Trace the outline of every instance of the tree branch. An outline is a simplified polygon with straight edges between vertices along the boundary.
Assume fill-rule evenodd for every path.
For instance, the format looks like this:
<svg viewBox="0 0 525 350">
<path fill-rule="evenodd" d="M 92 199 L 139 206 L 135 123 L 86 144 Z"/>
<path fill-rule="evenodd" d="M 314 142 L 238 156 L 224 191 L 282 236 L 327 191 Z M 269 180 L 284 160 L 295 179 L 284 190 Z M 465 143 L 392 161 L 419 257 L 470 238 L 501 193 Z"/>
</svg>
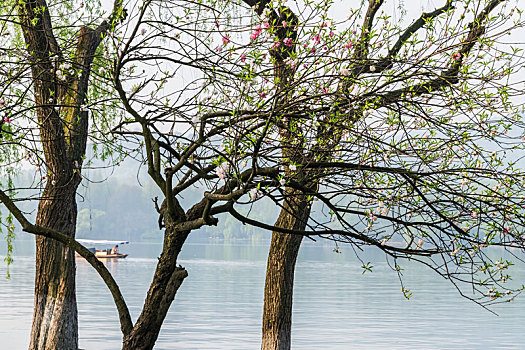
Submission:
<svg viewBox="0 0 525 350">
<path fill-rule="evenodd" d="M 353 60 L 358 62 L 367 59 L 370 39 L 370 32 L 372 28 L 375 15 L 385 0 L 369 0 L 368 8 L 363 23 L 361 35 L 357 46 L 354 55 Z"/>
<path fill-rule="evenodd" d="M 72 249 L 88 261 L 101 277 L 111 293 L 118 312 L 122 333 L 125 336 L 131 332 L 133 325 L 127 305 L 121 293 L 118 285 L 103 263 L 97 259 L 95 255 L 73 238 L 52 229 L 31 224 L 19 209 L 4 191 L 0 190 L 0 200 L 13 215 L 21 225 L 24 232 L 49 238 L 57 241 Z"/>
</svg>

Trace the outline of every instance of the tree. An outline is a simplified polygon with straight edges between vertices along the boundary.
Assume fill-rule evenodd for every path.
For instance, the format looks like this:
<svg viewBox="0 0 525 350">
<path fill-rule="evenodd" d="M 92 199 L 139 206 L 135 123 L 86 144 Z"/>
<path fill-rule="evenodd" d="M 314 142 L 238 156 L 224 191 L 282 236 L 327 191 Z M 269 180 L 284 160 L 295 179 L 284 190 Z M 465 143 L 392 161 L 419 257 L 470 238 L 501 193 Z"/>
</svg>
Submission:
<svg viewBox="0 0 525 350">
<path fill-rule="evenodd" d="M 523 238 L 517 231 L 523 221 L 522 199 L 523 173 L 513 160 L 522 150 L 518 84 L 521 48 L 499 41 L 494 50 L 497 39 L 522 27 L 518 11 L 500 5 L 503 1 L 467 2 L 444 1 L 443 6 L 422 14 L 404 29 L 392 22 L 391 16 L 379 12 L 383 1 L 370 1 L 367 7 L 353 12 L 348 20 L 332 21 L 326 16 L 331 3 L 309 4 L 295 12 L 289 8 L 268 2 L 245 1 L 246 7 L 237 3 L 210 3 L 210 7 L 188 6 L 182 15 L 168 12 L 145 21 L 133 31 L 146 36 L 135 45 L 125 44 L 133 58 L 119 60 L 122 66 L 130 64 L 136 84 L 128 95 L 121 84 L 121 98 L 150 108 L 143 117 L 128 103 L 127 109 L 144 130 L 151 127 L 162 141 L 148 147 L 159 159 L 180 158 L 199 144 L 217 153 L 188 158 L 204 167 L 203 162 L 215 161 L 217 176 L 229 184 L 228 194 L 204 194 L 208 200 L 225 202 L 220 208 L 244 223 L 274 231 L 268 266 L 263 327 L 263 348 L 289 348 L 290 341 L 293 270 L 302 236 L 318 236 L 358 246 L 371 244 L 384 252 L 401 278 L 400 258 L 418 260 L 452 282 L 463 293 L 460 282 L 464 282 L 488 302 L 510 296 L 518 289 L 501 283 L 509 279 L 505 272 L 511 265 L 504 259 L 492 261 L 484 249 L 488 246 L 523 248 Z M 235 207 L 244 204 L 247 192 L 252 203 L 265 195 L 281 208 L 280 219 L 273 225 L 240 214 Z M 165 61 L 197 71 L 181 90 L 172 91 L 166 81 L 180 73 L 175 69 L 157 68 L 158 76 L 148 79 L 132 64 L 141 60 L 157 64 Z M 228 133 L 215 137 L 204 131 L 212 127 L 227 128 Z M 323 204 L 321 215 L 310 215 L 314 198 Z M 184 184 L 199 168 L 190 170 L 182 179 Z M 180 103 L 174 110 L 167 107 L 174 98 Z M 147 83 L 157 81 L 156 90 L 146 88 Z M 270 174 L 259 173 L 257 169 L 274 169 Z M 371 264 L 363 261 L 364 271 L 371 270 Z M 183 126 L 194 123 L 195 133 Z M 408 297 L 411 293 L 402 285 L 402 292 Z M 152 44 L 161 37 L 164 45 Z M 491 67 L 493 57 L 499 63 Z"/>
<path fill-rule="evenodd" d="M 45 0 L 32 0 L 21 2 L 3 0 L 0 15 L 2 71 L 0 99 L 0 111 L 2 115 L 0 135 L 0 148 L 3 153 L 1 160 L 4 167 L 12 166 L 25 157 L 38 165 L 41 174 L 34 184 L 36 189 L 41 191 L 35 224 L 43 228 L 59 231 L 70 238 L 74 237 L 77 214 L 76 199 L 76 190 L 82 179 L 81 171 L 86 152 L 89 129 L 89 114 L 87 108 L 92 64 L 103 38 L 124 15 L 120 1 L 116 0 L 108 19 L 100 20 L 96 10 L 91 11 L 94 4 L 86 3 L 87 11 L 75 14 L 76 6 L 83 7 L 85 3 L 54 3 L 50 7 Z M 60 243 L 39 235 L 36 240 L 35 304 L 30 349 L 76 349 L 78 345 L 77 312 L 75 292 L 75 268 L 74 251 Z M 12 199 L 17 195 L 13 183 L 8 181 L 6 189 Z"/>
<path fill-rule="evenodd" d="M 522 49 L 504 45 L 506 53 L 494 57 L 507 59 L 508 65 L 491 66 L 484 60 L 492 55 L 486 52 L 500 36 L 522 26 L 518 18 L 513 24 L 509 20 L 515 9 L 492 14 L 503 0 L 467 4 L 457 12 L 454 7 L 462 2 L 445 1 L 443 6 L 421 16 L 405 29 L 389 23 L 391 19 L 385 14 L 374 20 L 384 1 L 373 0 L 364 9 L 355 11 L 349 17 L 350 26 L 336 33 L 345 23 L 327 18 L 330 3 L 308 4 L 294 13 L 290 8 L 278 7 L 267 1 L 244 1 L 260 15 L 265 14 L 261 22 L 273 33 L 271 52 L 275 81 L 273 98 L 283 161 L 292 165 L 284 168 L 287 186 L 280 216 L 275 224 L 268 262 L 263 319 L 263 349 L 290 349 L 293 273 L 302 235 L 323 234 L 336 241 L 377 246 L 393 257 L 393 265 L 399 274 L 398 257 L 413 258 L 420 255 L 440 256 L 443 262 L 420 260 L 453 282 L 470 280 L 463 275 L 476 275 L 481 270 L 504 282 L 509 278 L 501 273 L 510 265 L 501 261 L 494 266 L 480 250 L 489 240 L 492 245 L 522 246 L 522 237 L 509 224 L 508 217 L 513 217 L 515 225 L 523 219 L 519 194 L 522 186 L 522 172 L 514 168 L 516 162 L 500 156 L 510 149 L 522 149 L 521 141 L 504 135 L 511 130 L 518 133 L 522 125 L 515 99 L 522 92 L 516 89 L 517 80 L 499 85 L 498 79 L 515 76 L 520 60 L 515 54 Z M 338 230 L 326 222 L 308 223 L 313 198 L 321 200 L 333 221 L 339 221 Z M 408 236 L 406 248 L 386 247 L 398 234 Z M 503 296 L 493 288 L 488 288 L 489 299 Z M 492 155 L 478 146 L 481 139 L 491 149 Z M 484 286 L 489 281 L 482 279 L 471 284 Z M 455 257 L 463 249 L 469 256 Z M 498 192 L 503 183 L 507 194 Z M 410 220 L 415 214 L 420 219 L 416 222 Z M 230 211 L 241 221 L 243 216 Z M 376 230 L 378 218 L 383 224 Z M 485 238 L 476 229 L 487 232 Z M 418 31 L 423 33 L 424 39 L 418 38 Z M 246 219 L 251 224 L 268 227 Z M 472 85 L 480 82 L 472 93 Z M 476 185 L 465 186 L 472 180 Z M 474 150 L 473 156 L 466 149 Z"/>
</svg>

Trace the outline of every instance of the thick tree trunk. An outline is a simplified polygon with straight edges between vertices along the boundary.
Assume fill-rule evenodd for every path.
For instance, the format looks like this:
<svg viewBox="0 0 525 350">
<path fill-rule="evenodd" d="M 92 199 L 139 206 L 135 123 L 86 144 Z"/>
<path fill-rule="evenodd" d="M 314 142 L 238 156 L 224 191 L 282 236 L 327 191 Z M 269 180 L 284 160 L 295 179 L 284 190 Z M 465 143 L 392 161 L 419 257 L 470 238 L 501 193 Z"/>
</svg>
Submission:
<svg viewBox="0 0 525 350">
<path fill-rule="evenodd" d="M 141 313 L 131 333 L 123 338 L 123 349 L 130 350 L 146 350 L 153 349 L 155 343 L 158 337 L 162 324 L 180 286 L 188 274 L 186 270 L 182 267 L 177 265 L 177 257 L 190 231 L 180 232 L 172 232 L 168 223 L 167 226 L 165 236 L 164 248 L 160 258 Z"/>
<path fill-rule="evenodd" d="M 299 235 L 284 234 L 273 231 L 267 265 L 264 298 L 261 350 L 285 350 L 291 348 L 292 307 L 295 264 L 303 236 Z M 299 191 L 288 188 L 286 192 L 287 196 L 280 214 L 275 224 L 276 227 L 297 230 L 304 230 L 310 214 L 310 205 L 305 195 Z M 275 105 L 286 105 L 290 92 L 290 85 L 293 80 L 294 69 L 284 62 L 295 52 L 295 45 L 287 49 L 271 51 L 272 56 L 276 59 L 274 65 L 276 84 L 279 88 L 280 97 Z M 284 159 L 297 164 L 302 164 L 304 160 L 302 149 L 292 142 L 297 136 L 297 131 L 293 132 L 289 120 L 280 127 L 282 155 Z M 281 7 L 279 13 L 279 18 L 275 22 L 280 24 L 284 19 L 289 23 L 298 23 L 298 18 L 289 8 Z M 277 33 L 280 40 L 291 37 L 294 43 L 297 35 L 292 25 L 286 28 L 279 28 Z M 286 178 L 293 177 L 299 181 L 305 177 L 301 170 L 294 174 L 286 167 Z"/>
<path fill-rule="evenodd" d="M 36 237 L 36 246 L 35 296 L 33 322 L 29 349 L 47 350 L 52 349 L 78 349 L 78 329 L 77 310 L 75 290 L 75 264 L 74 251 L 68 248 L 54 240 L 42 237 Z M 61 188 L 49 184 L 44 191 L 44 199 L 40 203 L 36 221 L 37 225 L 51 228 L 74 237 L 77 213 L 77 208 L 75 199 L 76 185 L 70 178 Z"/>
<path fill-rule="evenodd" d="M 97 48 L 113 20 L 123 15 L 117 15 L 122 4 L 117 1 L 110 20 L 103 21 L 95 30 L 85 26 L 80 29 L 74 61 L 68 54 L 63 52 L 53 33 L 53 23 L 46 0 L 28 0 L 17 4 L 18 17 L 24 37 L 31 66 L 36 110 L 45 162 L 46 184 L 38 209 L 36 224 L 74 237 L 77 217 L 76 190 L 81 180 L 80 172 L 86 148 L 88 128 L 88 113 L 79 107 L 85 103 L 92 63 Z M 76 350 L 78 346 L 78 326 L 75 290 L 75 267 L 74 252 L 61 244 L 48 238 L 36 237 L 35 308 L 29 349 L 53 349 Z M 69 74 L 65 81 L 56 77 L 56 70 L 62 62 L 72 63 L 78 74 Z"/>
<path fill-rule="evenodd" d="M 295 264 L 303 236 L 299 235 L 284 234 L 273 231 L 267 266 L 264 299 L 261 350 L 285 350 L 290 349 L 291 345 L 292 307 Z M 284 206 L 275 225 L 276 227 L 298 230 L 304 230 L 310 213 L 310 205 L 304 196 L 295 195 Z"/>
</svg>

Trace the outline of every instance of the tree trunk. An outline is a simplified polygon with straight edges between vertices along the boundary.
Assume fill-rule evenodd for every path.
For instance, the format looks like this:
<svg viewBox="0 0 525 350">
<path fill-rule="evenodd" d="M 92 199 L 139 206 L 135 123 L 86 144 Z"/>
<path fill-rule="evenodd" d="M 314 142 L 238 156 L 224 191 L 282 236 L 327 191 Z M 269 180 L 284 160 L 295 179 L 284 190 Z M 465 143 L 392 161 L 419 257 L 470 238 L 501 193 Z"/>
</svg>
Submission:
<svg viewBox="0 0 525 350">
<path fill-rule="evenodd" d="M 77 308 L 75 290 L 75 262 L 74 251 L 68 248 L 54 240 L 38 236 L 36 240 L 36 260 L 34 312 L 30 343 L 30 349 L 40 350 L 55 349 L 78 349 L 78 331 Z M 39 206 L 36 224 L 57 230 L 63 233 L 74 237 L 77 212 L 75 197 L 77 185 L 71 180 L 62 187 L 56 187 L 48 183 L 44 192 L 44 197 Z"/>
<path fill-rule="evenodd" d="M 285 350 L 291 348 L 291 336 L 293 292 L 295 264 L 302 240 L 302 235 L 285 234 L 273 231 L 267 265 L 264 298 L 261 350 Z M 275 224 L 276 227 L 297 230 L 304 230 L 310 214 L 310 203 L 302 192 L 287 188 L 283 207 Z M 279 88 L 278 99 L 276 104 L 285 106 L 290 96 L 294 73 L 294 69 L 285 63 L 287 58 L 291 57 L 297 48 L 293 45 L 285 49 L 272 50 L 271 54 L 275 58 L 274 71 L 276 84 Z M 281 144 L 283 159 L 294 164 L 300 164 L 304 163 L 303 149 L 293 142 L 297 139 L 298 129 L 293 131 L 291 118 L 280 126 Z M 282 6 L 279 11 L 278 18 L 272 22 L 280 24 L 283 20 L 294 25 L 277 29 L 277 34 L 280 40 L 290 37 L 295 44 L 297 36 L 295 28 L 298 23 L 298 18 L 289 8 Z M 295 175 L 287 165 L 285 168 L 286 178 L 294 178 L 298 181 L 304 180 L 304 175 L 301 169 Z"/>
<path fill-rule="evenodd" d="M 36 224 L 74 237 L 77 217 L 76 190 L 82 178 L 80 173 L 86 149 L 88 129 L 88 113 L 79 107 L 85 103 L 88 89 L 90 72 L 95 53 L 112 21 L 124 15 L 115 15 L 120 12 L 122 2 L 117 2 L 109 20 L 104 20 L 95 30 L 85 26 L 80 29 L 74 60 L 63 51 L 53 33 L 53 23 L 46 0 L 30 0 L 17 3 L 18 19 L 24 38 L 31 68 L 36 110 L 45 162 L 46 184 L 38 209 Z M 29 349 L 61 349 L 69 350 L 78 348 L 78 326 L 75 290 L 75 262 L 74 252 L 60 243 L 44 237 L 36 237 L 36 262 L 34 315 Z M 76 73 L 69 73 L 65 81 L 56 77 L 56 71 L 62 62 L 72 63 Z"/>
<path fill-rule="evenodd" d="M 186 270 L 182 267 L 177 265 L 177 259 L 181 249 L 190 231 L 180 232 L 172 232 L 168 223 L 167 226 L 165 236 L 164 248 L 161 255 L 141 313 L 130 334 L 124 337 L 122 348 L 128 350 L 146 350 L 153 349 L 155 343 L 158 337 L 162 324 L 179 288 L 184 280 L 188 275 Z"/>
<path fill-rule="evenodd" d="M 264 299 L 261 350 L 286 350 L 291 348 L 292 307 L 295 264 L 302 240 L 302 235 L 285 234 L 273 231 L 267 266 Z M 294 193 L 289 202 L 285 202 L 275 226 L 282 228 L 298 230 L 304 230 L 310 213 L 310 205 L 305 197 Z"/>
</svg>

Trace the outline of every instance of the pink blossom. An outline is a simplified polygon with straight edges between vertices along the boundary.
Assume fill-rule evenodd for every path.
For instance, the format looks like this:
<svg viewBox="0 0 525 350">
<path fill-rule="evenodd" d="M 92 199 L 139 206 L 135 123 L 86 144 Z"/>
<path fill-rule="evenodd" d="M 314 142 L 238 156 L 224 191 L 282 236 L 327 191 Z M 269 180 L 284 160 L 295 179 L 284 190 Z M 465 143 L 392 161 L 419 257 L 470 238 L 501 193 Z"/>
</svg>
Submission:
<svg viewBox="0 0 525 350">
<path fill-rule="evenodd" d="M 287 22 L 286 21 L 282 21 L 282 25 L 283 27 L 287 27 Z"/>
<path fill-rule="evenodd" d="M 226 177 L 226 173 L 224 169 L 222 168 L 224 167 L 217 167 L 216 170 L 216 175 L 221 179 L 225 179 Z"/>
<path fill-rule="evenodd" d="M 230 38 L 227 36 L 223 36 L 222 40 L 224 44 L 225 45 L 229 43 L 230 42 Z"/>
<path fill-rule="evenodd" d="M 230 164 L 226 163 L 222 163 L 219 167 L 216 168 L 216 172 L 217 176 L 221 179 L 225 179 L 227 175 L 227 173 L 230 168 Z"/>
<path fill-rule="evenodd" d="M 240 57 L 241 61 L 244 62 L 246 61 L 247 56 L 244 54 L 243 53 Z"/>
<path fill-rule="evenodd" d="M 293 69 L 295 69 L 297 62 L 297 61 L 290 58 L 289 58 L 285 60 L 285 63 L 289 65 Z"/>
<path fill-rule="evenodd" d="M 10 124 L 11 123 L 11 119 L 8 117 L 4 117 L 4 119 L 3 119 L 6 124 Z"/>
<path fill-rule="evenodd" d="M 4 100 L 0 100 L 0 106 L 5 106 L 5 101 Z"/>
<path fill-rule="evenodd" d="M 354 43 L 350 41 L 349 43 L 345 44 L 345 46 L 344 47 L 348 49 L 352 48 L 353 44 Z"/>
<path fill-rule="evenodd" d="M 284 45 L 289 46 L 289 47 L 292 46 L 292 38 L 285 38 L 283 41 Z"/>
<path fill-rule="evenodd" d="M 270 26 L 271 25 L 267 22 L 263 23 L 263 25 L 264 29 L 268 29 Z"/>
<path fill-rule="evenodd" d="M 257 38 L 260 34 L 262 30 L 261 26 L 259 25 L 257 26 L 256 27 L 254 31 L 251 35 L 251 39 L 252 41 L 257 39 Z"/>
<path fill-rule="evenodd" d="M 267 96 L 265 92 L 261 92 L 260 95 L 261 98 L 266 98 L 266 96 Z"/>
<path fill-rule="evenodd" d="M 280 46 L 280 42 L 279 41 L 275 41 L 272 47 L 272 49 L 276 49 Z"/>
<path fill-rule="evenodd" d="M 250 196 L 252 200 L 256 200 L 262 196 L 259 190 L 260 189 L 254 188 L 253 187 L 250 191 Z"/>
<path fill-rule="evenodd" d="M 321 38 L 319 34 L 315 35 L 312 39 L 313 40 L 315 40 L 317 44 L 319 44 L 321 40 Z"/>
<path fill-rule="evenodd" d="M 333 31 L 330 31 L 329 36 L 332 37 L 335 35 Z"/>
<path fill-rule="evenodd" d="M 457 52 L 453 54 L 452 57 L 453 60 L 459 60 L 461 57 L 461 53 Z"/>
</svg>

